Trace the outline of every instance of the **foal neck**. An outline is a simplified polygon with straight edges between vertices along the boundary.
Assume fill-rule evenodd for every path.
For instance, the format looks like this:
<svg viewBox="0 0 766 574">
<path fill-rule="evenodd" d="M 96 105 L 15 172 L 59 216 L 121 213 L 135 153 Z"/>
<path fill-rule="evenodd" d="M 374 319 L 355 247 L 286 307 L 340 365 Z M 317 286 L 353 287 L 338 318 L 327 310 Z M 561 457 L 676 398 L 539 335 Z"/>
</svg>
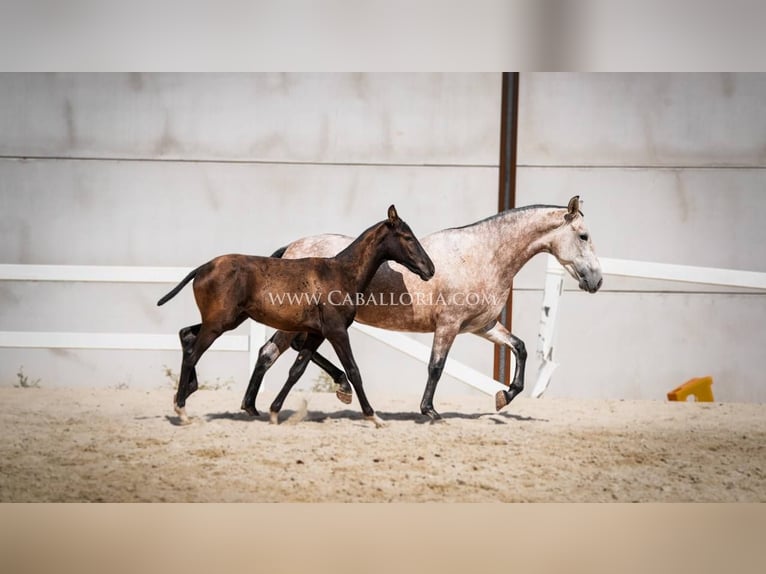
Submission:
<svg viewBox="0 0 766 574">
<path fill-rule="evenodd" d="M 379 267 L 386 259 L 382 249 L 382 244 L 385 233 L 385 222 L 381 222 L 367 229 L 348 246 L 336 255 L 335 259 L 344 267 L 346 277 L 351 278 L 353 288 L 358 292 L 362 292 L 368 286 Z"/>
</svg>

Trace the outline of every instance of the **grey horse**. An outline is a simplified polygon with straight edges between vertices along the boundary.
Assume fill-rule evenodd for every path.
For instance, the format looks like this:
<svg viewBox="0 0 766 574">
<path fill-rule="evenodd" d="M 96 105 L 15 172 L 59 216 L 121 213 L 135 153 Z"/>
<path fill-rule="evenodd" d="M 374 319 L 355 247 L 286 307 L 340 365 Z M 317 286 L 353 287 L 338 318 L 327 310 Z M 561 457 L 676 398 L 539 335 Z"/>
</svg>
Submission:
<svg viewBox="0 0 766 574">
<path fill-rule="evenodd" d="M 394 331 L 434 333 L 426 386 L 420 407 L 422 413 L 434 420 L 441 418 L 433 406 L 434 394 L 452 344 L 458 334 L 471 333 L 510 348 L 517 360 L 509 389 L 497 392 L 494 403 L 498 412 L 523 390 L 525 365 L 527 354 L 523 341 L 512 334 L 497 320 L 509 297 L 512 278 L 537 253 L 552 253 L 585 292 L 595 293 L 602 285 L 601 267 L 580 207 L 579 195 L 569 200 L 568 207 L 539 205 L 511 209 L 466 226 L 438 231 L 422 238 L 421 242 L 435 264 L 436 272 L 431 281 L 424 283 L 395 262 L 382 265 L 361 297 L 355 319 L 361 323 Z M 278 331 L 261 347 L 242 409 L 255 412 L 255 398 L 266 371 L 291 344 L 300 351 L 305 336 L 301 333 Z M 354 239 L 345 235 L 326 234 L 299 239 L 274 254 L 283 258 L 322 257 L 334 256 Z M 327 371 L 340 385 L 337 395 L 342 402 L 351 403 L 352 394 L 344 373 L 318 353 L 313 353 L 312 360 Z"/>
</svg>

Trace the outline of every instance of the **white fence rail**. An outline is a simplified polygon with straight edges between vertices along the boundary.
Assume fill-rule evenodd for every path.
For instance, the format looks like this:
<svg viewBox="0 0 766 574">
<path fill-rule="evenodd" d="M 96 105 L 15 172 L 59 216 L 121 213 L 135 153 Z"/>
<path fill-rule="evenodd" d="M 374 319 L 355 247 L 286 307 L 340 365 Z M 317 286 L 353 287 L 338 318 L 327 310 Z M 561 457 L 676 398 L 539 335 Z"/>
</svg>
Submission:
<svg viewBox="0 0 766 574">
<path fill-rule="evenodd" d="M 177 283 L 190 272 L 192 268 L 180 267 L 150 267 L 126 266 L 52 265 L 10 264 L 1 264 L 0 269 L 0 280 L 17 281 L 81 282 L 132 283 Z"/>
<path fill-rule="evenodd" d="M 100 282 L 107 283 L 152 283 L 175 284 L 189 272 L 191 268 L 179 267 L 159 267 L 1 264 L 0 269 L 0 281 Z M 0 347 L 15 348 L 119 349 L 126 350 L 180 350 L 180 343 L 176 334 L 0 331 Z M 725 269 L 688 266 L 605 258 L 601 258 L 602 274 L 766 290 L 766 273 Z M 537 353 L 541 361 L 537 379 L 531 393 L 532 397 L 541 397 L 548 387 L 557 364 L 553 359 L 553 347 L 557 315 L 564 282 L 565 271 L 552 256 L 548 256 L 548 261 L 538 337 Z M 430 348 L 402 334 L 354 323 L 353 328 L 427 365 L 430 355 Z M 251 372 L 257 359 L 258 351 L 265 339 L 265 327 L 251 320 L 248 335 L 224 335 L 215 342 L 210 350 L 245 352 L 249 354 L 248 366 Z M 462 382 L 491 396 L 506 387 L 492 378 L 453 359 L 447 359 L 444 372 Z"/>
<path fill-rule="evenodd" d="M 0 267 L 0 280 L 9 281 L 132 283 L 177 283 L 190 272 L 191 268 L 177 267 L 88 266 L 78 265 L 34 265 L 4 264 Z M 119 333 L 58 332 L 34 332 L 0 331 L 0 347 L 21 348 L 107 349 L 114 350 L 180 350 L 180 343 L 177 334 Z M 251 322 L 249 335 L 223 335 L 213 345 L 210 350 L 221 351 L 247 351 L 249 355 L 249 366 L 254 368 L 258 350 L 265 337 L 265 331 L 262 325 Z"/>
<path fill-rule="evenodd" d="M 92 282 L 113 283 L 152 283 L 175 284 L 188 274 L 191 269 L 182 267 L 151 267 L 56 265 L 32 265 L 0 264 L 0 281 Z M 0 347 L 21 348 L 113 349 L 134 350 L 180 350 L 180 343 L 176 334 L 56 332 L 34 332 L 0 331 Z M 215 341 L 210 350 L 249 352 L 249 373 L 253 369 L 257 360 L 258 350 L 265 340 L 265 327 L 251 320 L 249 335 L 224 335 Z M 401 334 L 354 323 L 353 328 L 393 348 L 427 364 L 430 356 L 430 348 Z M 447 359 L 444 371 L 458 380 L 490 395 L 506 387 L 492 378 L 453 359 Z"/>
<path fill-rule="evenodd" d="M 603 275 L 609 275 L 692 283 L 766 290 L 766 273 L 717 268 L 710 268 L 607 258 L 600 258 Z M 549 255 L 546 273 L 546 278 L 538 337 L 537 354 L 541 361 L 536 383 L 530 395 L 539 398 L 549 386 L 553 372 L 558 365 L 553 359 L 553 346 L 557 314 L 564 281 L 565 271 L 553 256 Z"/>
</svg>

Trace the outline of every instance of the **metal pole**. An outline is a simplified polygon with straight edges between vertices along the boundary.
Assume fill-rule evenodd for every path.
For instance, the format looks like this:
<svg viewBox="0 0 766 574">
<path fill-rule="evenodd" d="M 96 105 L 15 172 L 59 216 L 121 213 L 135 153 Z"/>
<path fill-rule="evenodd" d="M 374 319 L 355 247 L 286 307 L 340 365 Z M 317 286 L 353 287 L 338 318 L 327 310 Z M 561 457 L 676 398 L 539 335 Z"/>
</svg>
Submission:
<svg viewBox="0 0 766 574">
<path fill-rule="evenodd" d="M 498 213 L 515 207 L 516 196 L 517 137 L 519 86 L 519 73 L 511 73 L 505 72 L 502 78 L 501 132 L 498 207 Z M 511 363 L 511 352 L 507 347 L 496 344 L 494 354 L 494 366 L 493 375 L 495 379 L 507 385 L 510 385 Z M 511 331 L 512 325 L 512 284 L 511 291 L 506 305 L 498 320 Z"/>
</svg>

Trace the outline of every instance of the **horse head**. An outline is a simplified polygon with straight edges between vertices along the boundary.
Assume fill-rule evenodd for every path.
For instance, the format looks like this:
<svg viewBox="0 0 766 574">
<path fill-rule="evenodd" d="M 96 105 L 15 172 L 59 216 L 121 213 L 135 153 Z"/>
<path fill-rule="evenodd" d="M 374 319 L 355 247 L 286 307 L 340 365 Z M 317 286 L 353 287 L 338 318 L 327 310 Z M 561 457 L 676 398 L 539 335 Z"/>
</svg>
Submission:
<svg viewBox="0 0 766 574">
<path fill-rule="evenodd" d="M 569 202 L 564 219 L 553 233 L 549 248 L 558 261 L 578 283 L 580 289 L 594 294 L 601 287 L 603 281 L 600 263 L 594 251 L 591 235 L 585 222 L 580 207 L 579 196 L 575 196 Z"/>
<path fill-rule="evenodd" d="M 384 239 L 386 255 L 391 259 L 402 265 L 425 281 L 433 277 L 435 270 L 434 264 L 406 222 L 398 216 L 395 206 L 391 205 L 388 210 L 388 217 L 383 226 L 386 232 Z"/>
</svg>

